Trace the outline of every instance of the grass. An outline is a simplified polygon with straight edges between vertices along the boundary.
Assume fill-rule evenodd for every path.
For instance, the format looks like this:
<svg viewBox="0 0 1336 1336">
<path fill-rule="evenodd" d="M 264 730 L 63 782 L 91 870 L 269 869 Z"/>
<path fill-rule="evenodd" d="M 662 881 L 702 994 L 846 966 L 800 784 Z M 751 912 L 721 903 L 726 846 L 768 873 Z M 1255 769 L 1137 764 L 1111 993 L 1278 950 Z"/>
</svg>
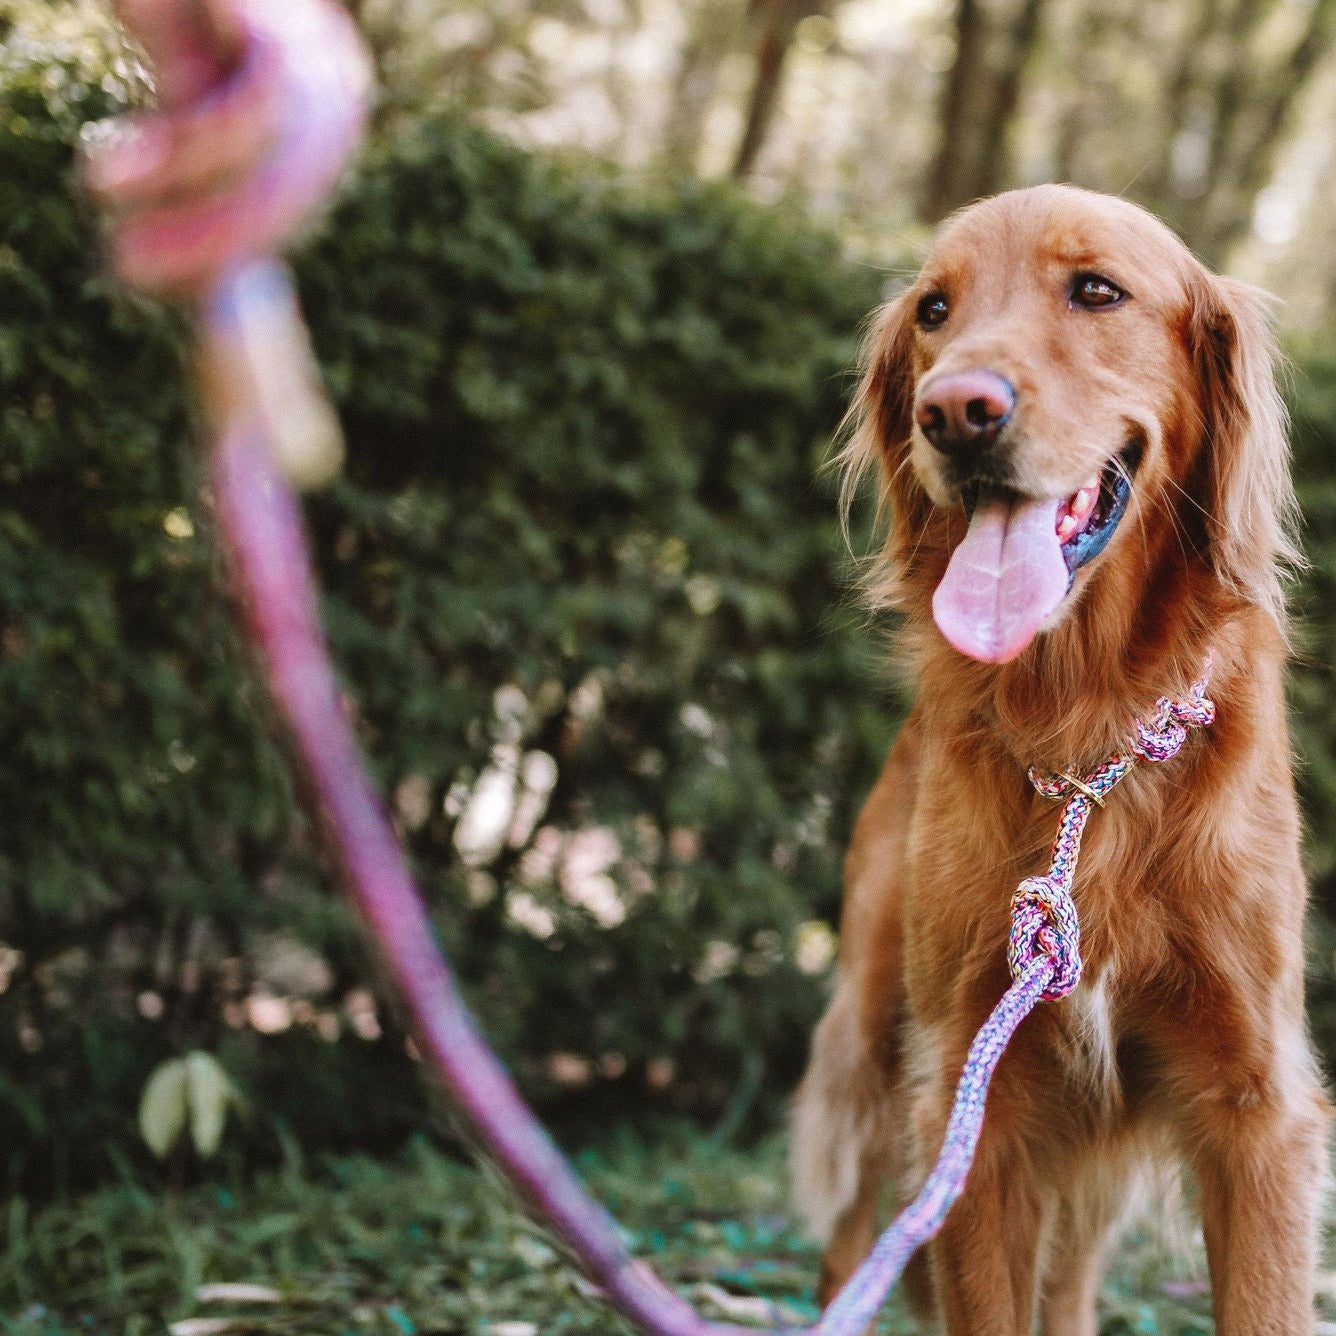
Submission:
<svg viewBox="0 0 1336 1336">
<path fill-rule="evenodd" d="M 564 1261 L 549 1235 L 525 1219 L 492 1174 L 460 1164 L 422 1142 L 391 1164 L 358 1157 L 309 1163 L 290 1152 L 286 1167 L 241 1187 L 204 1186 L 179 1194 L 153 1192 L 131 1182 L 30 1214 L 21 1199 L 10 1203 L 0 1239 L 0 1331 L 18 1336 L 243 1336 L 431 1336 L 544 1336 L 588 1332 L 610 1336 L 627 1331 Z M 628 1137 L 577 1161 L 593 1191 L 621 1220 L 631 1246 L 708 1315 L 746 1324 L 778 1309 L 791 1320 L 811 1320 L 816 1253 L 784 1214 L 782 1147 L 775 1141 L 743 1154 L 681 1133 L 645 1146 Z M 1101 1336 L 1196 1336 L 1213 1331 L 1199 1256 L 1171 1262 L 1153 1232 L 1128 1240 L 1116 1258 L 1105 1290 Z M 892 1336 L 913 1330 L 894 1301 L 878 1329 Z"/>
</svg>

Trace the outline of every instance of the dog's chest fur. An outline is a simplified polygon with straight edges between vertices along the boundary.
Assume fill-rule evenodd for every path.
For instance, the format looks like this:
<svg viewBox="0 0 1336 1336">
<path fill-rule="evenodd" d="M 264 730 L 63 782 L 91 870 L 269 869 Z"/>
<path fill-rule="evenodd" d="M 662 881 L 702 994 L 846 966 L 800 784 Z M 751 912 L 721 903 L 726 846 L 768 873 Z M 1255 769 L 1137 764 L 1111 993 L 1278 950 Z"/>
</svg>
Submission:
<svg viewBox="0 0 1336 1336">
<path fill-rule="evenodd" d="M 1087 976 L 1067 998 L 1055 1005 L 1059 1012 L 1062 1057 L 1068 1078 L 1091 1108 L 1105 1119 L 1112 1119 L 1124 1109 L 1125 1097 L 1123 1076 L 1119 1063 L 1119 1025 L 1109 979 L 1107 973 L 1093 977 Z"/>
</svg>

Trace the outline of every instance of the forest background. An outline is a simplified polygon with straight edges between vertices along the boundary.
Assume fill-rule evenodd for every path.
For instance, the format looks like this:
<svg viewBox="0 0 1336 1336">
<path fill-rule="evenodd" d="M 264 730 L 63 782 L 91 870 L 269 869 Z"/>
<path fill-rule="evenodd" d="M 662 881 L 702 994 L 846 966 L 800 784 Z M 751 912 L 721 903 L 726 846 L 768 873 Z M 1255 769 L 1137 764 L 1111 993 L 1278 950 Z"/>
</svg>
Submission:
<svg viewBox="0 0 1336 1336">
<path fill-rule="evenodd" d="M 1336 1047 L 1336 361 L 1325 350 L 1336 307 L 1336 0 L 1015 0 L 357 0 L 383 89 L 364 160 L 295 263 L 321 360 L 350 437 L 347 474 L 308 506 L 331 638 L 359 733 L 478 1016 L 527 1092 L 565 1135 L 684 1116 L 722 1142 L 761 1136 L 778 1126 L 829 982 L 836 941 L 841 847 L 904 707 L 885 637 L 857 603 L 857 554 L 873 543 L 871 516 L 858 517 L 850 555 L 824 462 L 849 393 L 864 316 L 911 271 L 932 224 L 972 197 L 1053 178 L 1128 195 L 1158 212 L 1210 263 L 1267 285 L 1280 296 L 1310 568 L 1294 586 L 1299 648 L 1291 683 L 1315 906 L 1309 965 L 1313 1025 L 1330 1072 Z M 99 271 L 96 234 L 71 173 L 81 127 L 145 96 L 144 72 L 93 3 L 0 0 L 0 1175 L 35 1201 L 119 1176 L 178 1183 L 276 1162 L 289 1149 L 390 1152 L 432 1125 L 410 1045 L 319 859 L 229 620 L 183 380 L 177 317 L 117 292 Z M 137 1110 L 151 1073 L 187 1053 L 208 1054 L 237 1108 L 209 1165 L 183 1137 L 162 1166 L 143 1143 Z"/>
</svg>

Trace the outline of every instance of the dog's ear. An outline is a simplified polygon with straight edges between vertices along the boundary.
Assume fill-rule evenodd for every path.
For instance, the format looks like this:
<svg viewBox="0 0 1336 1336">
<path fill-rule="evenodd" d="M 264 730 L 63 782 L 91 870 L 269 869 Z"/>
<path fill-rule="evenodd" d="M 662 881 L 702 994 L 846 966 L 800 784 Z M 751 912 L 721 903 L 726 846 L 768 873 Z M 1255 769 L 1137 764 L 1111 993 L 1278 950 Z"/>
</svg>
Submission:
<svg viewBox="0 0 1336 1336">
<path fill-rule="evenodd" d="M 1280 357 L 1272 331 L 1268 295 L 1246 283 L 1201 271 L 1191 280 L 1188 343 L 1199 390 L 1203 420 L 1202 453 L 1198 471 L 1197 501 L 1203 509 L 1209 562 L 1224 583 L 1269 612 L 1282 629 L 1285 624 L 1285 576 L 1304 562 L 1295 540 L 1297 506 L 1290 475 L 1286 411 L 1275 381 Z"/>
<path fill-rule="evenodd" d="M 912 308 L 905 293 L 882 306 L 873 316 L 863 350 L 863 375 L 844 423 L 845 444 L 836 461 L 843 473 L 841 510 L 846 522 L 857 488 L 870 472 L 878 472 L 878 517 L 890 510 L 890 526 L 880 571 L 871 588 L 875 603 L 896 605 L 904 554 L 911 551 L 932 507 L 908 463 L 908 448 L 913 423 Z"/>
</svg>

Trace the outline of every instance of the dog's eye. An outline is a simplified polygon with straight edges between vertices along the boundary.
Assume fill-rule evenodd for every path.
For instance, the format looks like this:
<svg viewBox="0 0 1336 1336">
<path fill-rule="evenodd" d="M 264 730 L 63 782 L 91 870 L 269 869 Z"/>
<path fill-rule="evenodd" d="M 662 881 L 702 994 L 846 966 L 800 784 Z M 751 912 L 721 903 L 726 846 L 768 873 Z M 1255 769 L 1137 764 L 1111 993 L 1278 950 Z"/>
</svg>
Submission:
<svg viewBox="0 0 1336 1336">
<path fill-rule="evenodd" d="M 916 308 L 916 320 L 920 327 L 926 329 L 936 329 L 946 322 L 949 312 L 949 306 L 945 295 L 940 292 L 933 292 L 922 298 Z"/>
<path fill-rule="evenodd" d="M 1072 292 L 1072 300 L 1074 304 L 1089 309 L 1095 309 L 1116 305 L 1125 300 L 1127 294 L 1112 282 L 1096 274 L 1081 274 L 1075 279 Z"/>
</svg>

